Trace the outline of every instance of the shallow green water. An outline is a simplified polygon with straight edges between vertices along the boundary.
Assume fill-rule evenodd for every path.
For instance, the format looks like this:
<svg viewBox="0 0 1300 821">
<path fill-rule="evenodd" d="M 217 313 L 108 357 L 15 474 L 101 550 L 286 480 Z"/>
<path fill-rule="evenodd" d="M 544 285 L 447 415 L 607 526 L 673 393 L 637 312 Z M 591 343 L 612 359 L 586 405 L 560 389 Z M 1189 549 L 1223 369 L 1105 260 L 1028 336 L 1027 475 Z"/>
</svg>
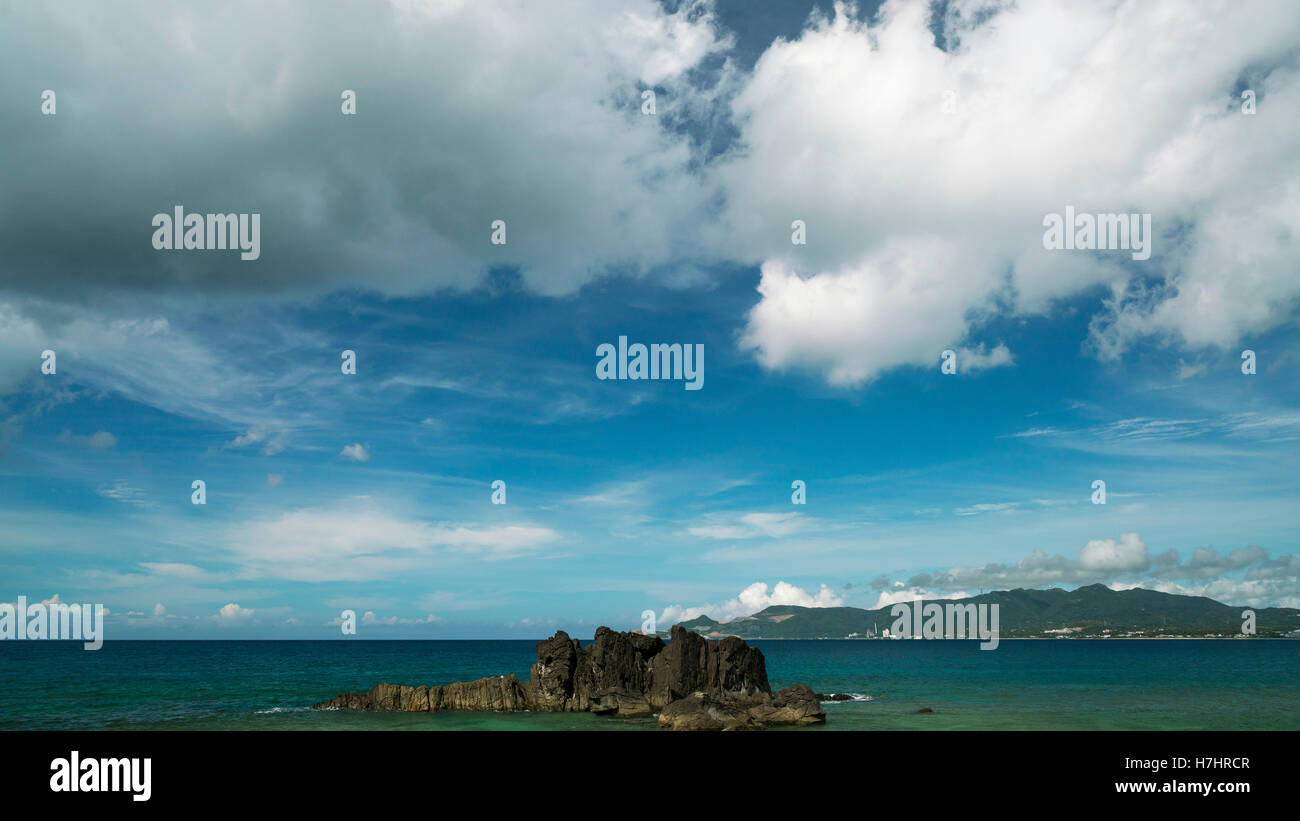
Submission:
<svg viewBox="0 0 1300 821">
<path fill-rule="evenodd" d="M 813 731 L 896 729 L 1300 729 L 1300 640 L 1108 640 L 1004 641 L 996 651 L 980 651 L 974 641 L 759 641 L 774 689 L 802 681 L 820 692 L 856 693 L 865 700 L 826 704 L 828 725 Z M 99 652 L 85 652 L 74 642 L 0 641 L 0 729 L 404 729 L 619 730 L 654 729 L 654 720 L 622 720 L 589 715 L 440 713 L 398 714 L 309 711 L 307 706 L 343 691 L 367 689 L 375 683 L 436 684 L 513 672 L 524 679 L 535 656 L 534 641 L 427 641 L 107 642 Z M 920 707 L 933 708 L 934 714 L 916 715 Z"/>
</svg>

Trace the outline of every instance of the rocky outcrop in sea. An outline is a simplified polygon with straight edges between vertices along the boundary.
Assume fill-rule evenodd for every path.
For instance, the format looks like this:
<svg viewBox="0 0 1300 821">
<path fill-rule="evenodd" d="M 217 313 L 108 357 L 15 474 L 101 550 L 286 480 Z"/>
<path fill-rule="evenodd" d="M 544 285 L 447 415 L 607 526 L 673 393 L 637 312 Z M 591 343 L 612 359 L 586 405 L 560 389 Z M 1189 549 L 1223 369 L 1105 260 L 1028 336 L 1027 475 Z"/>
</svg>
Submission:
<svg viewBox="0 0 1300 821">
<path fill-rule="evenodd" d="M 383 710 L 420 712 L 448 710 L 483 711 L 587 712 L 624 717 L 657 717 L 660 728 L 698 730 L 761 729 L 768 726 L 820 724 L 826 720 L 817 696 L 807 685 L 798 685 L 773 693 L 769 686 L 762 652 L 735 636 L 712 642 L 678 625 L 673 627 L 667 644 L 659 637 L 599 628 L 590 644 L 584 647 L 561 631 L 537 644 L 537 658 L 526 681 L 519 681 L 513 674 L 435 686 L 410 686 L 381 683 L 364 693 L 346 693 L 313 706 L 317 709 Z"/>
</svg>

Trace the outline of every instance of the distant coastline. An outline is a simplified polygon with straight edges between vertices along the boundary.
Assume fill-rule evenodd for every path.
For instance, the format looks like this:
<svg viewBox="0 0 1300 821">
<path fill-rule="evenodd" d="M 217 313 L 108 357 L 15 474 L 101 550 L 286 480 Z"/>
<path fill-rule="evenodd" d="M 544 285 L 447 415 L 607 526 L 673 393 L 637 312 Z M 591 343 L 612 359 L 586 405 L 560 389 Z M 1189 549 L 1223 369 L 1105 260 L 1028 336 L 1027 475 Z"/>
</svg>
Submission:
<svg viewBox="0 0 1300 821">
<path fill-rule="evenodd" d="M 995 607 L 999 615 L 998 634 L 1001 639 L 1126 639 L 1181 638 L 1187 639 L 1300 638 L 1300 610 L 1291 608 L 1253 608 L 1227 605 L 1209 598 L 1166 593 L 1140 588 L 1114 590 L 1096 583 L 1069 591 L 1058 588 L 996 591 L 966 598 L 925 600 L 925 605 Z M 898 635 L 893 604 L 872 610 L 849 607 L 811 607 L 779 605 L 722 623 L 703 614 L 681 623 L 685 628 L 711 639 L 732 635 L 748 640 L 916 640 L 913 631 Z M 969 639 L 971 632 L 938 628 L 935 635 L 926 634 L 924 639 Z"/>
<path fill-rule="evenodd" d="M 1225 636 L 1221 635 L 1201 636 L 1179 635 L 1161 635 L 1157 636 L 1018 636 L 1002 637 L 1000 641 L 1043 641 L 1066 640 L 1072 641 L 1105 640 L 1226 640 L 1247 639 L 1258 640 L 1293 641 L 1300 638 L 1300 636 L 1273 635 L 1259 636 Z M 926 641 L 980 641 L 976 638 L 964 638 L 946 637 L 939 639 L 888 639 L 881 637 L 797 637 L 763 636 L 745 636 L 746 641 Z M 721 638 L 731 634 L 708 635 L 709 638 Z"/>
</svg>

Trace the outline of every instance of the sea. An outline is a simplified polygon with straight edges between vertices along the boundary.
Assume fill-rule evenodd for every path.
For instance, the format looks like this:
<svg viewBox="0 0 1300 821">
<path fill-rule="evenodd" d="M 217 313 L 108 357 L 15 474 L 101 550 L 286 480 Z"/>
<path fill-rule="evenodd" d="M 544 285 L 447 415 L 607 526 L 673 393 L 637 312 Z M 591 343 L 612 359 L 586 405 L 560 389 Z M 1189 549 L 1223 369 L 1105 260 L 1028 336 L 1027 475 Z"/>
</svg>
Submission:
<svg viewBox="0 0 1300 821">
<path fill-rule="evenodd" d="M 806 682 L 817 692 L 851 694 L 851 701 L 826 702 L 827 724 L 797 732 L 912 730 L 1300 730 L 1300 639 L 1212 639 L 1003 640 L 996 650 L 982 651 L 976 641 L 752 640 L 763 651 L 773 689 Z M 311 710 L 309 706 L 343 692 L 366 690 L 378 682 L 430 685 L 511 673 L 525 680 L 537 643 L 530 641 L 332 641 L 107 641 L 99 651 L 83 651 L 79 642 L 0 641 L 0 730 L 545 730 L 654 731 L 654 719 L 622 719 L 584 714 L 500 713 L 377 713 Z"/>
</svg>

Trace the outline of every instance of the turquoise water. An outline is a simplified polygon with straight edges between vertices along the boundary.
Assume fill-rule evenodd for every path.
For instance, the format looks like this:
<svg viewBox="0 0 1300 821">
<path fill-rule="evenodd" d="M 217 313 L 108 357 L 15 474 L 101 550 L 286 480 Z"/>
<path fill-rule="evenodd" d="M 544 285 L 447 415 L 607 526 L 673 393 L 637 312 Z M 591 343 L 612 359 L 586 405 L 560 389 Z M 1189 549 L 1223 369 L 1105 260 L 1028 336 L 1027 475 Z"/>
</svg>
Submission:
<svg viewBox="0 0 1300 821">
<path fill-rule="evenodd" d="M 903 729 L 1300 729 L 1300 640 L 1004 640 L 996 651 L 980 651 L 974 641 L 759 641 L 774 689 L 802 682 L 821 692 L 856 693 L 864 700 L 825 704 L 829 723 L 813 731 Z M 0 641 L 0 729 L 573 729 L 596 730 L 653 729 L 654 720 L 625 720 L 587 715 L 513 714 L 395 714 L 310 711 L 308 705 L 345 691 L 369 689 L 374 683 L 437 684 L 512 672 L 524 679 L 535 656 L 535 641 L 423 641 L 107 642 L 98 652 L 85 652 L 77 642 Z M 915 714 L 923 706 L 935 710 L 931 715 Z"/>
</svg>

